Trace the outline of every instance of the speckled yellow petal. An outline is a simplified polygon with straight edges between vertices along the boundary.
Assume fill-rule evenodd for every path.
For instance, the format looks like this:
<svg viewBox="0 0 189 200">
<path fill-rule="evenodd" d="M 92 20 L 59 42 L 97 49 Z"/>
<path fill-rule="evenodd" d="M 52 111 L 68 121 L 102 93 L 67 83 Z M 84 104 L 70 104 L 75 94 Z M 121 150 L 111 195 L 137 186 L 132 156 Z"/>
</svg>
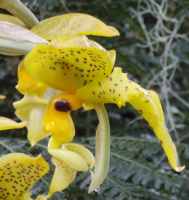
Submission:
<svg viewBox="0 0 189 200">
<path fill-rule="evenodd" d="M 38 20 L 32 12 L 19 0 L 0 0 L 0 8 L 4 9 L 8 11 L 12 14 L 18 17 L 19 18 L 30 28 L 38 23 Z"/>
<path fill-rule="evenodd" d="M 49 18 L 42 21 L 40 23 L 33 27 L 32 31 L 46 39 L 51 40 L 55 37 L 59 36 L 70 35 L 92 35 L 110 37 L 117 36 L 119 35 L 119 31 L 115 28 L 107 25 L 98 19 L 92 16 L 87 14 L 77 13 L 69 13 L 71 14 L 66 14 Z"/>
<path fill-rule="evenodd" d="M 68 144 L 64 144 L 63 147 L 64 148 L 68 150 L 72 151 L 82 156 L 85 160 L 89 167 L 90 168 L 94 167 L 95 161 L 95 159 L 93 155 L 87 148 L 80 144 L 72 143 L 66 143 Z"/>
<path fill-rule="evenodd" d="M 86 103 L 93 104 L 113 103 L 114 103 L 120 106 L 124 105 L 127 101 L 128 97 L 127 97 L 126 93 L 129 83 L 129 81 L 126 74 L 122 73 L 121 68 L 116 67 L 108 78 L 103 79 L 105 80 L 96 81 L 85 86 L 77 90 L 77 96 Z"/>
<path fill-rule="evenodd" d="M 87 38 L 86 36 L 74 36 L 76 37 L 70 36 L 67 36 L 63 37 L 57 37 L 53 39 L 50 43 L 51 44 L 56 47 L 60 48 L 75 47 L 92 47 L 105 51 L 107 50 L 101 45 L 95 41 L 92 40 Z M 112 63 L 115 63 L 116 55 L 115 51 L 109 51 L 109 58 L 110 58 Z"/>
<path fill-rule="evenodd" d="M 16 129 L 24 128 L 27 124 L 26 122 L 17 122 L 8 118 L 4 117 L 0 117 L 0 129 L 1 131 L 5 130 Z"/>
<path fill-rule="evenodd" d="M 56 140 L 60 143 L 66 143 L 72 141 L 74 136 L 75 136 L 75 129 L 74 124 L 69 111 L 62 111 L 62 103 L 61 99 L 55 97 L 49 104 L 45 112 L 43 121 L 44 129 L 47 131 L 45 132 L 50 132 L 55 140 Z M 60 103 L 60 109 L 59 111 L 57 107 L 56 109 L 56 102 Z M 63 103 L 64 105 L 64 100 Z"/>
<path fill-rule="evenodd" d="M 53 163 L 55 164 L 55 171 L 50 185 L 49 192 L 49 197 L 55 193 L 55 192 L 59 192 L 67 188 L 74 180 L 76 175 L 76 171 L 72 169 L 71 168 L 66 166 L 62 163 L 59 161 L 55 159 L 53 159 Z"/>
<path fill-rule="evenodd" d="M 5 21 L 15 24 L 19 25 L 24 27 L 25 26 L 23 22 L 19 19 L 18 18 L 11 15 L 5 14 L 0 14 L 0 21 Z"/>
<path fill-rule="evenodd" d="M 181 166 L 179 160 L 176 147 L 168 131 L 165 123 L 163 111 L 162 109 L 160 100 L 158 94 L 154 91 L 149 90 L 149 91 L 142 88 L 137 84 L 133 82 L 131 82 L 129 87 L 128 90 L 128 101 L 135 109 L 139 111 L 146 120 L 153 130 L 155 132 L 156 136 L 159 140 L 165 153 L 166 154 L 170 165 L 175 171 L 180 172 L 185 168 L 185 166 Z"/>
<path fill-rule="evenodd" d="M 51 42 L 52 45 L 59 48 L 76 47 L 94 47 L 104 51 L 106 51 L 106 49 L 101 45 L 95 41 L 92 40 L 87 38 L 86 36 L 74 36 L 76 37 L 70 36 L 65 36 L 63 37 L 58 37 L 54 38 Z M 109 51 L 109 58 L 110 58 L 112 63 L 115 63 L 116 58 L 116 54 L 115 51 Z"/>
<path fill-rule="evenodd" d="M 106 103 L 116 103 L 119 107 L 123 106 L 127 102 L 131 104 L 136 110 L 140 112 L 154 131 L 162 146 L 168 158 L 169 162 L 171 166 L 175 171 L 180 171 L 184 169 L 180 165 L 175 145 L 172 140 L 169 134 L 165 124 L 164 116 L 160 101 L 158 95 L 153 91 L 143 89 L 143 88 L 136 83 L 128 79 L 126 74 L 121 71 L 121 68 L 115 68 L 112 74 L 107 78 L 100 82 L 92 83 L 78 90 L 77 94 L 78 98 L 79 98 L 87 103 L 91 104 Z"/>
<path fill-rule="evenodd" d="M 105 51 L 92 47 L 82 47 L 58 48 L 48 45 L 38 45 L 24 58 L 24 64 L 26 67 L 27 73 L 35 79 L 35 80 L 43 82 L 48 85 L 54 88 L 72 92 L 81 87 L 94 80 L 100 80 L 104 78 L 111 73 L 114 64 L 112 58 L 112 54 L 116 53 L 113 51 Z"/>
<path fill-rule="evenodd" d="M 24 194 L 21 198 L 22 199 L 17 199 L 20 200 L 33 200 L 31 197 L 31 192 L 28 192 Z"/>
<path fill-rule="evenodd" d="M 27 73 L 23 64 L 23 62 L 21 62 L 18 68 L 18 82 L 16 88 L 17 90 L 23 94 L 36 95 L 40 96 L 43 95 L 47 88 L 47 86 L 45 86 L 45 84 L 36 81 L 31 78 L 28 73 Z"/>
<path fill-rule="evenodd" d="M 42 156 L 33 157 L 20 153 L 13 153 L 0 157 L 0 178 L 1 176 L 0 183 L 0 199 L 7 200 L 13 200 L 22 199 L 39 179 L 47 173 L 49 169 L 48 164 L 44 159 Z"/>
<path fill-rule="evenodd" d="M 43 119 L 45 111 L 47 104 L 46 100 L 43 99 L 38 97 L 32 96 L 23 96 L 25 97 L 14 103 L 14 106 L 16 110 L 16 115 L 21 119 L 25 121 L 27 121 L 27 127 L 28 135 L 27 135 L 31 145 L 34 145 L 39 141 L 47 137 L 50 133 L 44 130 L 43 123 Z"/>
</svg>

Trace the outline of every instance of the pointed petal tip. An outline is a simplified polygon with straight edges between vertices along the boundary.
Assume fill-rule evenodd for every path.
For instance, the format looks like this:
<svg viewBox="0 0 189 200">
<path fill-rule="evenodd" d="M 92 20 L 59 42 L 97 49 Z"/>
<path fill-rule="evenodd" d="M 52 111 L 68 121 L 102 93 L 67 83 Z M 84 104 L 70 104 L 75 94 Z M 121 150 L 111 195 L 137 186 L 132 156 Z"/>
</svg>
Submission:
<svg viewBox="0 0 189 200">
<path fill-rule="evenodd" d="M 19 122 L 20 129 L 21 128 L 23 128 L 27 126 L 27 122 L 25 121 L 21 122 Z"/>
<path fill-rule="evenodd" d="M 17 122 L 11 119 L 1 116 L 0 117 L 0 129 L 1 131 L 15 129 L 19 129 L 23 128 L 27 126 L 27 122 L 25 121 L 21 122 Z"/>
<path fill-rule="evenodd" d="M 111 30 L 112 34 L 111 36 L 115 37 L 116 36 L 120 36 L 120 33 L 117 28 L 116 28 L 112 26 L 108 26 L 109 29 Z"/>
<path fill-rule="evenodd" d="M 89 187 L 88 191 L 89 195 L 90 193 L 99 191 L 100 186 L 94 182 L 92 184 L 92 181 Z"/>
<path fill-rule="evenodd" d="M 37 142 L 34 141 L 28 138 L 29 142 L 31 146 L 31 148 L 35 146 Z"/>
<path fill-rule="evenodd" d="M 183 166 L 179 166 L 175 167 L 175 169 L 174 170 L 179 173 L 183 171 L 185 169 L 185 165 Z"/>
</svg>

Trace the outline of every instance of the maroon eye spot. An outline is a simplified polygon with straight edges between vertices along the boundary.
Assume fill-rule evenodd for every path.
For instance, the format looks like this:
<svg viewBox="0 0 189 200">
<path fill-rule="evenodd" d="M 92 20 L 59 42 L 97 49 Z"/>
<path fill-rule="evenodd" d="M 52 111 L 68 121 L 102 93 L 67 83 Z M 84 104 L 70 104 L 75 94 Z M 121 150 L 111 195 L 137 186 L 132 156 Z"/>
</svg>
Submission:
<svg viewBox="0 0 189 200">
<path fill-rule="evenodd" d="M 58 100 L 60 101 L 56 101 L 54 107 L 55 105 L 55 109 L 58 111 L 62 112 L 66 112 L 71 111 L 71 107 L 70 103 L 66 100 Z"/>
</svg>

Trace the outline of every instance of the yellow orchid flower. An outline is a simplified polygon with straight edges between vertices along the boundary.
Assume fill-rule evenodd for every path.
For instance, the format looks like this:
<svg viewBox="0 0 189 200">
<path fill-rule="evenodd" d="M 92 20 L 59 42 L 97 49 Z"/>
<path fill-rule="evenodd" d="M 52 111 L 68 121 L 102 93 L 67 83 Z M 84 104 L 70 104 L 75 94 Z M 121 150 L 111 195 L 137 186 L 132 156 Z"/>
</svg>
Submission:
<svg viewBox="0 0 189 200">
<path fill-rule="evenodd" d="M 22 153 L 12 153 L 0 157 L 0 199 L 5 200 L 32 200 L 30 196 L 30 191 L 35 183 L 37 182 L 48 172 L 49 168 L 48 164 L 44 159 L 42 156 L 33 157 L 26 155 Z"/>
<path fill-rule="evenodd" d="M 16 87 L 21 93 L 25 95 L 23 99 L 19 101 L 14 103 L 16 110 L 16 115 L 24 121 L 27 121 L 28 137 L 29 140 L 32 145 L 36 144 L 38 141 L 52 134 L 57 136 L 55 137 L 63 142 L 68 142 L 72 140 L 75 133 L 75 129 L 69 112 L 65 113 L 55 110 L 55 106 L 53 102 L 47 106 L 51 98 L 55 95 L 60 92 L 51 90 L 50 94 L 47 86 L 41 82 L 36 81 L 27 73 L 26 68 L 23 62 L 21 62 L 18 68 L 18 83 Z M 81 47 L 90 46 L 97 47 L 103 50 L 106 50 L 97 43 L 89 39 L 85 36 L 75 36 L 73 37 L 67 36 L 63 37 L 58 37 L 50 42 L 51 45 L 64 47 L 75 46 Z M 61 99 L 65 101 L 65 100 L 71 103 L 71 110 L 77 109 L 82 106 L 78 99 L 76 100 L 73 95 L 59 95 L 60 101 L 59 103 L 61 104 Z M 114 50 L 104 54 L 111 58 L 111 62 L 114 63 L 115 59 L 115 54 Z M 58 100 L 56 96 L 54 102 Z"/>
<path fill-rule="evenodd" d="M 53 88 L 61 90 L 65 93 L 75 95 L 75 98 L 87 107 L 92 107 L 99 111 L 99 117 L 102 115 L 97 133 L 100 131 L 101 133 L 105 132 L 104 139 L 109 140 L 108 122 L 105 111 L 102 113 L 104 103 L 115 103 L 120 107 L 128 103 L 129 103 L 141 113 L 154 131 L 160 142 L 166 154 L 171 167 L 177 172 L 181 171 L 185 168 L 180 165 L 175 145 L 170 136 L 166 127 L 162 107 L 158 96 L 154 91 L 146 90 L 134 82 L 128 79 L 127 74 L 123 73 L 120 67 L 113 68 L 115 59 L 111 59 L 112 51 L 107 51 L 94 47 L 66 47 L 64 48 L 56 47 L 50 44 L 44 45 L 37 45 L 25 58 L 23 62 L 26 67 L 27 73 L 35 80 L 43 83 Z M 107 156 L 103 156 L 107 163 L 102 163 L 100 168 L 97 161 L 96 173 L 94 174 L 90 189 L 91 192 L 98 187 L 102 182 L 107 172 L 108 167 L 107 162 L 109 162 L 109 142 L 106 143 L 107 147 L 100 152 L 97 152 L 97 160 L 99 154 L 103 152 Z M 105 117 L 104 124 L 101 122 Z M 102 146 L 102 141 L 101 144 L 97 144 L 97 146 Z M 94 179 L 98 176 L 97 180 Z M 96 109 L 100 106 L 100 109 Z"/>
<path fill-rule="evenodd" d="M 119 35 L 119 32 L 114 28 L 105 24 L 101 21 L 94 17 L 89 15 L 78 13 L 71 13 L 73 14 L 68 14 L 51 18 L 44 20 L 32 29 L 32 31 L 46 38 L 43 33 L 51 32 L 51 36 L 56 38 L 49 42 L 55 46 L 59 45 L 68 47 L 71 46 L 90 46 L 93 42 L 93 46 L 98 44 L 89 40 L 84 36 L 77 36 L 80 35 L 96 35 L 107 36 L 109 37 Z M 3 32 L 0 33 L 0 39 L 1 43 L 0 48 L 0 53 L 7 55 L 19 55 L 24 54 L 31 49 L 38 43 L 46 43 L 46 40 L 30 32 L 26 29 L 14 25 L 10 23 L 1 22 Z M 22 62 L 18 68 L 18 81 L 17 88 L 22 94 L 42 96 L 47 89 L 46 85 L 40 82 L 36 82 L 26 71 Z M 29 139 L 32 144 L 34 144 L 48 135 L 46 132 L 42 131 L 42 127 L 39 128 L 37 125 L 33 126 L 36 123 L 32 119 L 38 119 L 43 111 L 36 109 L 32 111 L 32 115 L 29 125 L 26 127 L 32 127 L 31 129 L 36 131 L 29 131 Z M 9 1 L 4 0 L 0 2 L 0 7 L 9 10 L 14 14 L 18 16 L 19 8 L 24 6 L 19 0 Z M 2 15 L 2 21 L 6 21 L 21 25 L 19 20 L 12 16 L 6 16 Z M 32 24 L 31 22 L 33 18 L 30 12 L 27 11 L 27 14 L 30 15 L 29 20 L 27 24 L 34 25 L 38 22 L 34 19 Z M 57 28 L 55 21 L 59 20 L 62 25 Z M 77 29 L 75 26 L 74 33 L 70 25 L 74 26 L 75 23 L 78 24 Z M 14 29 L 18 32 L 15 43 L 13 41 L 15 36 Z M 80 21 L 82 18 L 83 25 L 79 26 Z M 6 122 L 4 128 L 0 130 L 6 129 L 7 124 Z M 2 127 L 5 120 L 1 120 Z M 8 129 L 15 128 L 12 125 Z M 25 122 L 25 118 L 21 117 Z M 116 57 L 115 56 L 110 54 L 110 56 Z M 31 136 L 36 134 L 36 137 Z M 26 15 L 26 9 L 24 9 Z M 18 128 L 22 128 L 19 125 Z M 21 15 L 19 15 L 22 19 Z M 31 104 L 29 107 L 31 108 Z"/>
<path fill-rule="evenodd" d="M 35 44 L 25 58 L 19 68 L 19 75 L 20 79 L 17 87 L 27 98 L 35 95 L 46 100 L 46 105 L 38 105 L 34 101 L 32 105 L 27 104 L 24 108 L 24 103 L 20 103 L 20 111 L 16 104 L 16 109 L 22 119 L 27 118 L 27 122 L 33 124 L 40 123 L 36 129 L 42 131 L 38 134 L 34 130 L 36 137 L 35 142 L 39 141 L 38 135 L 42 138 L 51 135 L 51 139 L 49 143 L 48 151 L 54 158 L 53 160 L 56 166 L 55 176 L 61 177 L 65 177 L 65 186 L 56 185 L 50 194 L 63 189 L 69 185 L 73 180 L 75 176 L 75 171 L 82 171 L 88 170 L 87 165 L 83 164 L 84 157 L 73 154 L 72 150 L 62 149 L 62 145 L 72 141 L 75 134 L 73 123 L 70 116 L 70 112 L 83 106 L 86 109 L 94 108 L 98 114 L 99 124 L 96 133 L 96 157 L 95 168 L 89 190 L 91 192 L 98 188 L 104 180 L 109 170 L 110 148 L 110 130 L 108 116 L 104 104 L 107 103 L 114 103 L 121 107 L 129 103 L 140 112 L 147 121 L 160 141 L 170 164 L 173 169 L 178 172 L 183 170 L 185 167 L 180 165 L 175 145 L 172 140 L 166 127 L 162 107 L 158 96 L 154 91 L 146 90 L 136 83 L 128 79 L 127 74 L 123 73 L 120 67 L 114 67 L 115 61 L 115 50 L 107 51 L 97 43 L 88 39 L 85 35 L 91 35 L 106 36 L 110 37 L 120 35 L 116 29 L 105 24 L 92 16 L 78 13 L 74 13 L 47 19 L 39 23 L 32 28 L 32 32 L 46 40 L 41 44 Z M 49 98 L 46 97 L 46 91 L 51 87 L 56 93 Z M 73 162 L 78 167 L 73 170 Z M 23 80 L 31 80 L 31 89 L 28 81 Z M 40 114 L 36 114 L 41 108 Z M 29 108 L 30 112 L 26 113 Z"/>
<path fill-rule="evenodd" d="M 88 171 L 88 170 L 92 169 L 95 163 L 95 160 L 93 154 L 86 148 L 82 145 L 74 143 L 67 143 L 61 146 L 58 144 L 51 138 L 49 142 L 48 151 L 52 157 L 53 162 L 55 166 L 55 170 L 50 186 L 49 193 L 48 197 L 52 196 L 53 193 L 62 191 L 63 190 L 69 186 L 74 180 L 77 172 L 81 171 L 82 172 Z"/>
</svg>

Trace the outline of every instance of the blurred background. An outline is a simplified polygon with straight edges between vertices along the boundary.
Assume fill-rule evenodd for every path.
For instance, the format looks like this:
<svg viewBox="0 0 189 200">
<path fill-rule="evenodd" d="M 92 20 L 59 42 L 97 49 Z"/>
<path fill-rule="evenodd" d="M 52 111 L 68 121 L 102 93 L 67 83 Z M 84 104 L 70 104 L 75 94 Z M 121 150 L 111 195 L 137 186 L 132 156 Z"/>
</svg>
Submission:
<svg viewBox="0 0 189 200">
<path fill-rule="evenodd" d="M 107 179 L 100 189 L 95 193 L 88 195 L 87 190 L 90 179 L 90 174 L 80 174 L 76 181 L 69 189 L 62 193 L 55 194 L 52 200 L 135 200 L 189 200 L 189 194 L 189 89 L 189 1 L 187 0 L 22 0 L 38 17 L 41 20 L 47 17 L 72 12 L 81 12 L 91 14 L 99 18 L 109 24 L 118 28 L 122 36 L 115 38 L 94 38 L 108 49 L 117 49 L 117 65 L 122 67 L 124 71 L 128 73 L 130 78 L 140 83 L 143 87 L 156 90 L 160 94 L 164 109 L 169 130 L 177 145 L 182 164 L 186 164 L 186 170 L 180 174 L 173 172 L 170 168 L 159 144 L 145 121 L 128 105 L 120 110 L 115 106 L 109 105 L 107 106 L 110 118 L 112 139 L 111 169 Z M 20 98 L 20 94 L 15 90 L 17 65 L 21 58 L 0 56 L 0 93 L 7 96 L 6 100 L 0 102 L 0 114 L 8 117 L 15 118 L 12 102 Z M 1 154 L 6 152 L 17 151 L 35 154 L 40 152 L 46 154 L 44 145 L 46 141 L 43 141 L 35 147 L 31 148 L 26 141 L 26 132 L 24 129 L 22 132 L 10 131 L 10 135 L 3 131 L 0 135 L 0 148 Z M 73 113 L 74 121 L 76 125 L 77 135 L 76 141 L 81 142 L 94 151 L 94 137 L 97 124 L 97 119 L 95 113 L 91 112 L 86 112 L 82 111 Z M 51 172 L 35 189 L 35 194 L 42 193 L 48 186 L 48 181 L 51 176 Z"/>
</svg>

